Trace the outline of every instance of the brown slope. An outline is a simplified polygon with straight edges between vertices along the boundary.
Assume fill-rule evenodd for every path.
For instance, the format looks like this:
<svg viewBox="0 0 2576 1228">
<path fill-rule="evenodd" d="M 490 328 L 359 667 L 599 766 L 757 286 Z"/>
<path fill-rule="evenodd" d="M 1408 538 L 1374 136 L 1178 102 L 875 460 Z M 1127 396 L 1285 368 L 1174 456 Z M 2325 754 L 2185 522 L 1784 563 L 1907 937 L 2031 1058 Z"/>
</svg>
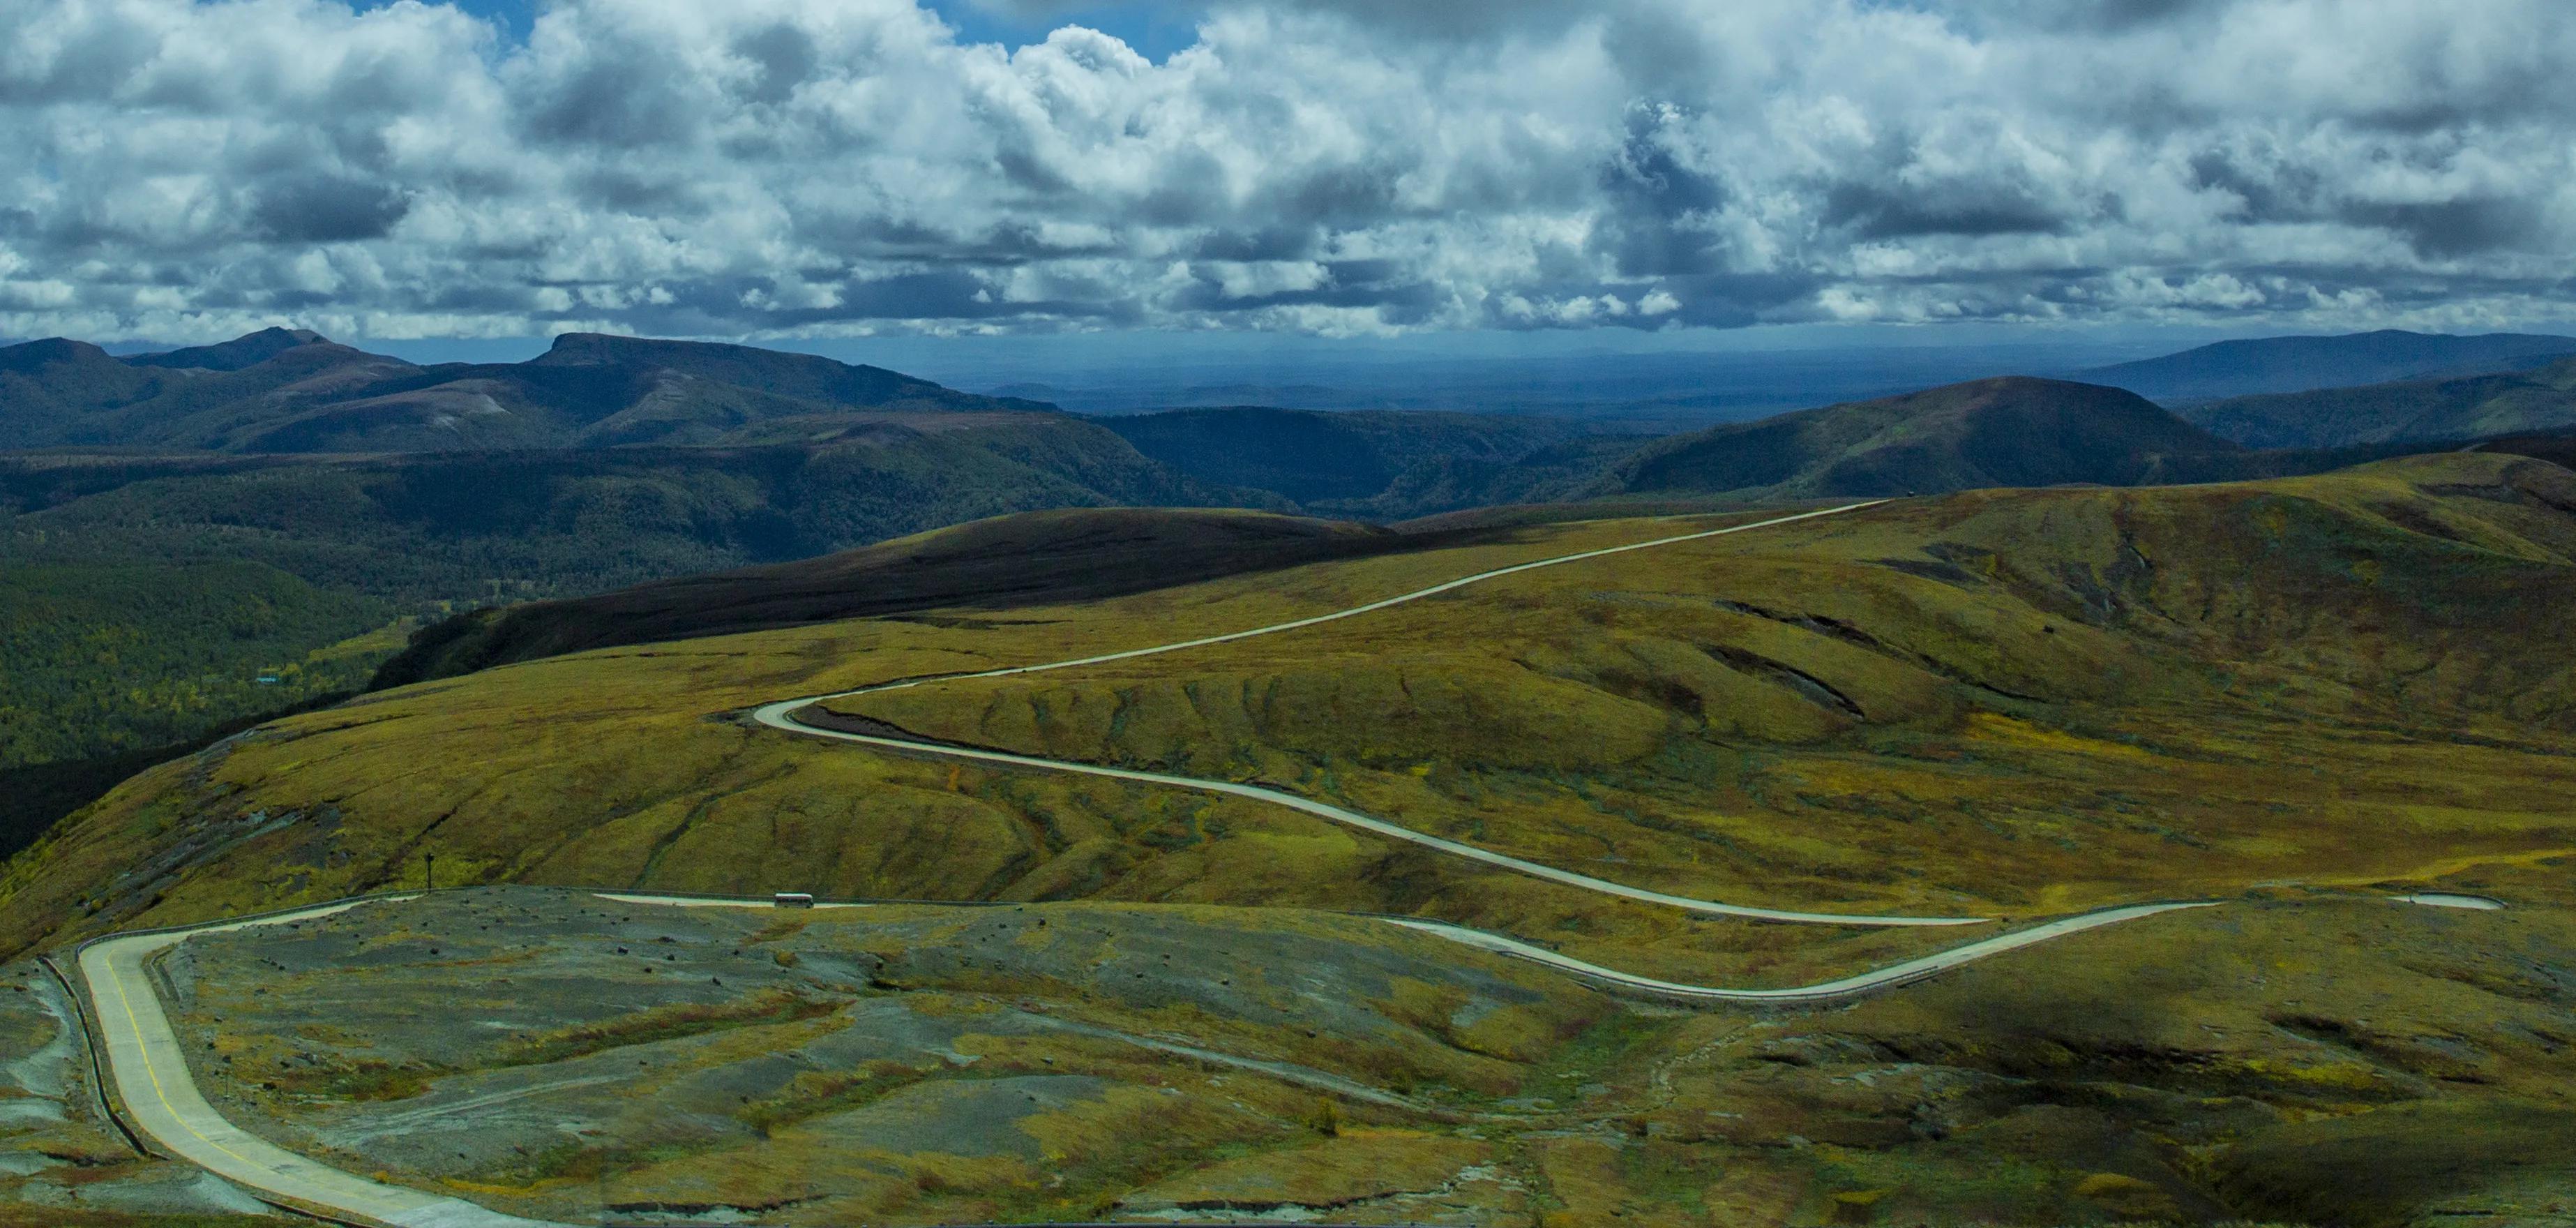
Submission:
<svg viewBox="0 0 2576 1228">
<path fill-rule="evenodd" d="M 597 596 L 476 611 L 430 627 L 377 674 L 377 689 L 575 651 L 947 607 L 998 608 L 1109 597 L 1232 574 L 1422 544 L 1390 530 L 1349 522 L 1216 509 L 1081 508 L 994 517 L 812 559 L 646 584 Z"/>
</svg>

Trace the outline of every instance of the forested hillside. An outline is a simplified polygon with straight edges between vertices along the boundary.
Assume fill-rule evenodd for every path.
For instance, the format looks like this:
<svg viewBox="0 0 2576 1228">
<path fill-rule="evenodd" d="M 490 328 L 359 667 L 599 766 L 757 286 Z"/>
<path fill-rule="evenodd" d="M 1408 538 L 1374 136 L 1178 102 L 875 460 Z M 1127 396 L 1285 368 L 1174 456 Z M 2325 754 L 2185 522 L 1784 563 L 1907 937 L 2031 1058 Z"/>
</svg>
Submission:
<svg viewBox="0 0 2576 1228">
<path fill-rule="evenodd" d="M 2256 448 L 2326 448 L 2388 444 L 2456 442 L 2499 436 L 2576 429 L 2576 359 L 2563 359 L 2537 369 L 2450 379 L 2397 382 L 2228 399 L 2191 406 L 2180 411 L 2184 417 L 2223 437 Z"/>
<path fill-rule="evenodd" d="M 989 426 L 920 431 L 879 423 L 859 439 L 795 446 L 433 454 L 362 459 L 22 456 L 0 459 L 0 598 L 11 666 L 0 681 L 0 767 L 86 757 L 183 739 L 196 730 L 361 681 L 400 640 L 391 636 L 319 674 L 304 655 L 406 616 L 435 616 L 453 608 L 600 592 L 657 578 L 807 557 L 984 516 L 1046 507 L 1203 505 L 1252 499 L 1190 481 L 1141 456 L 1105 430 L 1065 415 L 979 414 Z M 261 671 L 287 671 L 278 684 L 257 683 Z"/>
<path fill-rule="evenodd" d="M 1249 407 L 1183 409 L 1102 419 L 1103 424 L 1152 458 L 1208 482 L 1269 490 L 1319 513 L 1397 519 L 1502 503 L 1548 501 L 1567 497 L 1643 442 L 1641 436 L 1598 432 L 1575 421 L 1534 416 L 1406 411 L 1320 411 Z"/>
<path fill-rule="evenodd" d="M 397 603 L 359 592 L 321 588 L 267 565 L 236 560 L 167 565 L 142 562 L 12 565 L 0 579 L 0 769 L 147 748 L 184 740 L 206 726 L 251 713 L 280 709 L 317 695 L 354 689 L 365 680 L 375 656 L 402 639 L 390 629 Z M 379 627 L 386 633 L 336 652 L 324 646 L 352 641 Z"/>
</svg>

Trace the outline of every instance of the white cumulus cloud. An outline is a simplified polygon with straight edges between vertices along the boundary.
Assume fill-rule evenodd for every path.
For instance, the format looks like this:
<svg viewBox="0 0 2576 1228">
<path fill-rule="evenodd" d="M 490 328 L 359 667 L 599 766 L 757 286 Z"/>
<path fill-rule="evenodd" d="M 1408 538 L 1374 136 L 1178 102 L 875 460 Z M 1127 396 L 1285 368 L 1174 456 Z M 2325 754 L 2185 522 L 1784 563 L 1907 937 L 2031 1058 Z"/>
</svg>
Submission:
<svg viewBox="0 0 2576 1228">
<path fill-rule="evenodd" d="M 2576 225 L 2576 9 L 2559 0 L 1768 0 L 1390 5 L 1351 0 L 1225 0 L 1201 13 L 1196 44 L 1155 62 L 1106 33 L 1069 25 L 1025 47 L 970 43 L 915 0 L 554 0 L 518 40 L 447 5 L 407 1 L 358 11 L 334 0 L 15 0 L 0 57 L 0 333 L 198 338 L 283 319 L 357 335 L 528 334 L 573 325 L 714 336 L 1146 326 L 1368 333 L 1447 328 L 1655 327 L 1839 320 L 2498 322 L 2565 314 Z M 1044 0 L 987 0 L 996 7 L 1043 13 Z"/>
</svg>

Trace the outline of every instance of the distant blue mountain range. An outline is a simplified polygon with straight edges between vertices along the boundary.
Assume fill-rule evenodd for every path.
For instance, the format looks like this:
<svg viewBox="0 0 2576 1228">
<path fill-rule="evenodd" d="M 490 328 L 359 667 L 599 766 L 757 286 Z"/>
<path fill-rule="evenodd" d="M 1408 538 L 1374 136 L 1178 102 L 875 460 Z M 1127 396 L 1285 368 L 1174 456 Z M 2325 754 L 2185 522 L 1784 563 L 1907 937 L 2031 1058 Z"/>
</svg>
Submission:
<svg viewBox="0 0 2576 1228">
<path fill-rule="evenodd" d="M 2576 338 L 2536 334 L 2495 334 L 2457 336 L 2386 330 L 2337 336 L 2281 337 L 2221 342 L 2162 357 L 2089 369 L 2075 374 L 2075 379 L 2126 389 L 2164 404 L 2184 404 L 2233 397 L 2533 369 L 2576 352 Z"/>
</svg>

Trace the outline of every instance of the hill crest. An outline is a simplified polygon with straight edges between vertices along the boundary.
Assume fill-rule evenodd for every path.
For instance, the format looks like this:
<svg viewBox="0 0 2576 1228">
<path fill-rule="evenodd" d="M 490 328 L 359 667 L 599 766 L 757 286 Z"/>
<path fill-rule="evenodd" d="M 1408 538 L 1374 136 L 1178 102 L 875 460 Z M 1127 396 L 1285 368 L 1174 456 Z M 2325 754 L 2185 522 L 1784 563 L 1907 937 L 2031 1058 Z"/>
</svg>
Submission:
<svg viewBox="0 0 2576 1228">
<path fill-rule="evenodd" d="M 121 361 L 134 366 L 189 370 L 238 371 L 271 359 L 287 351 L 304 346 L 328 343 L 328 339 L 313 330 L 271 327 L 222 343 L 125 357 Z"/>
<path fill-rule="evenodd" d="M 2080 483 L 2130 486 L 2154 477 L 2166 456 L 2225 454 L 2238 449 L 2134 394 L 2117 388 L 2026 376 L 2005 375 L 1869 401 L 1845 403 L 1673 437 L 1644 448 L 1616 467 L 1601 493 L 1728 493 L 1777 498 L 1900 495 L 1922 491 Z"/>
<path fill-rule="evenodd" d="M 813 558 L 659 581 L 591 596 L 472 611 L 426 628 L 378 673 L 373 690 L 538 658 L 616 645 L 674 640 L 941 608 L 999 609 L 1110 597 L 1230 574 L 1379 552 L 1432 540 L 1353 522 L 1228 509 L 1111 507 L 1035 511 L 981 519 Z"/>
</svg>

